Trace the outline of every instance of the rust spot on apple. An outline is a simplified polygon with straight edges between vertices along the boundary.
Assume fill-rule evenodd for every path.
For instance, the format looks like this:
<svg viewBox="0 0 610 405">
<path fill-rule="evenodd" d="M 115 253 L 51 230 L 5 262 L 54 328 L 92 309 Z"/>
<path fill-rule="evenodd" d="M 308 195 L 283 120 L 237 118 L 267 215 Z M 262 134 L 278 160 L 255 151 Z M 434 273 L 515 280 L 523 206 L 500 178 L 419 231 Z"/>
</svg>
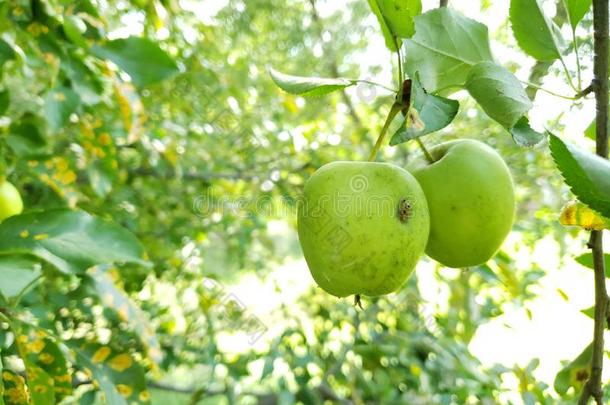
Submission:
<svg viewBox="0 0 610 405">
<path fill-rule="evenodd" d="M 410 202 L 405 198 L 401 198 L 398 205 L 398 216 L 399 220 L 403 223 L 405 223 L 410 219 L 412 212 L 412 206 Z"/>
</svg>

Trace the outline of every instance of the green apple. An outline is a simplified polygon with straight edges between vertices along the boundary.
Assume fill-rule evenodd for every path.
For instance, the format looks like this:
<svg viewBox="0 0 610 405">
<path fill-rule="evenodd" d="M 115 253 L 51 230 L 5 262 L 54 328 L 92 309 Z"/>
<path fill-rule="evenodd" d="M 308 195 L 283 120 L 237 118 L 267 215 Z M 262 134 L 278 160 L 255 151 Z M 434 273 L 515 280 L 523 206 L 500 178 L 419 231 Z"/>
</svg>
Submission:
<svg viewBox="0 0 610 405">
<path fill-rule="evenodd" d="M 418 162 L 408 167 L 419 182 L 426 196 L 430 212 L 431 222 L 430 236 L 426 250 L 428 256 L 448 267 L 458 268 L 479 265 L 493 257 L 505 239 L 513 225 L 515 209 L 514 185 L 509 169 L 501 157 L 495 150 L 481 142 L 473 140 L 458 140 L 441 144 L 429 150 L 434 162 Z"/>
<path fill-rule="evenodd" d="M 7 218 L 11 216 L 20 214 L 23 209 L 23 203 L 19 192 L 14 185 L 7 181 L 0 181 L 0 222 Z"/>
<path fill-rule="evenodd" d="M 385 163 L 365 162 L 333 162 L 322 167 L 307 181 L 298 212 L 298 234 L 305 258 L 312 275 L 319 286 L 330 294 L 341 297 L 357 294 L 376 296 L 396 291 L 408 279 L 425 248 L 429 231 L 429 215 L 425 195 L 414 177 L 402 168 Z"/>
</svg>

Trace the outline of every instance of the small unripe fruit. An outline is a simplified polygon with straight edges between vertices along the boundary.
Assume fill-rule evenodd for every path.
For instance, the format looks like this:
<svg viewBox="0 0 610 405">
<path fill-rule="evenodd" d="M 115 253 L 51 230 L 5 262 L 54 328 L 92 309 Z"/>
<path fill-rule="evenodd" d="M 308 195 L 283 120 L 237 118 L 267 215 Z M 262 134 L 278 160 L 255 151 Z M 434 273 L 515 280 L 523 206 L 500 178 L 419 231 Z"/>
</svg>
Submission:
<svg viewBox="0 0 610 405">
<path fill-rule="evenodd" d="M 9 217 L 20 214 L 23 210 L 23 203 L 19 192 L 14 185 L 7 181 L 0 182 L 0 222 Z"/>
<path fill-rule="evenodd" d="M 391 293 L 399 288 L 409 277 L 425 248 L 429 230 L 429 217 L 427 203 L 421 188 L 412 175 L 403 169 L 386 163 L 361 162 L 334 162 L 321 167 L 305 184 L 303 199 L 299 205 L 298 220 L 299 239 L 312 276 L 321 288 L 332 295 L 343 297 L 355 294 L 374 296 Z"/>
<path fill-rule="evenodd" d="M 441 144 L 431 149 L 430 153 L 436 161 L 432 163 L 420 161 L 408 167 L 419 182 L 426 196 L 430 212 L 431 222 L 430 236 L 426 250 L 428 256 L 448 267 L 458 268 L 478 265 L 487 261 L 497 252 L 513 225 L 515 209 L 514 185 L 509 169 L 501 157 L 494 149 L 479 141 L 464 139 Z"/>
</svg>

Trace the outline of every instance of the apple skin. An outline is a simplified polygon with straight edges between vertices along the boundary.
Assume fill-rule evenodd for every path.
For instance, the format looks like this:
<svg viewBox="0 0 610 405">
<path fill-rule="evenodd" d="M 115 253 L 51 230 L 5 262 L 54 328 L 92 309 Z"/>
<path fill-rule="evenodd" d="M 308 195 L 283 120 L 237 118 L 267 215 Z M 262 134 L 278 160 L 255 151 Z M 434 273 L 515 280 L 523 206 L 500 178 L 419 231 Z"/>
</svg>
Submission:
<svg viewBox="0 0 610 405">
<path fill-rule="evenodd" d="M 324 165 L 307 181 L 298 211 L 298 234 L 305 258 L 313 278 L 322 289 L 335 296 L 344 297 L 354 294 L 376 296 L 390 293 L 398 289 L 408 278 L 425 249 L 429 231 L 429 215 L 425 195 L 414 177 L 404 169 L 387 163 L 339 161 Z"/>
<path fill-rule="evenodd" d="M 458 268 L 479 265 L 493 257 L 510 231 L 514 222 L 515 208 L 514 184 L 508 167 L 501 157 L 494 149 L 479 141 L 466 139 L 443 143 L 429 150 L 436 162 L 432 163 L 418 161 L 408 167 L 420 184 L 427 198 L 431 220 L 430 234 L 426 251 L 427 255 L 447 267 Z"/>
<path fill-rule="evenodd" d="M 7 181 L 2 181 L 0 184 L 0 222 L 9 217 L 20 214 L 23 210 L 23 203 L 19 192 L 14 185 Z"/>
</svg>

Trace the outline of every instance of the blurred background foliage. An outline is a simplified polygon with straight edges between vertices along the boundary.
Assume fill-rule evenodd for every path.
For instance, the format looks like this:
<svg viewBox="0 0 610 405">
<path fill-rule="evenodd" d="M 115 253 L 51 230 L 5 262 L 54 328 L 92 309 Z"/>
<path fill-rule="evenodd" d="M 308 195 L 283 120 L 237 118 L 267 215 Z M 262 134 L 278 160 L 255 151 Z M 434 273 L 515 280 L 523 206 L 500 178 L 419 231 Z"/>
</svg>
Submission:
<svg viewBox="0 0 610 405">
<path fill-rule="evenodd" d="M 589 371 L 576 361 L 558 390 L 536 379 L 537 359 L 525 364 L 483 365 L 469 349 L 478 328 L 510 309 L 531 314 L 531 304 L 550 269 L 532 259 L 538 241 L 551 237 L 561 257 L 585 249 L 584 237 L 557 224 L 557 214 L 569 196 L 545 148 L 523 149 L 460 92 L 460 114 L 449 128 L 426 139 L 429 144 L 466 136 L 481 140 L 500 150 L 514 174 L 518 196 L 518 221 L 504 249 L 490 263 L 463 271 L 444 269 L 425 259 L 400 293 L 364 301 L 364 311 L 317 290 L 304 267 L 295 233 L 295 205 L 305 180 L 320 166 L 333 160 L 366 160 L 392 99 L 391 93 L 363 84 L 342 93 L 308 99 L 285 94 L 271 82 L 266 69 L 274 66 L 288 73 L 326 77 L 339 76 L 390 82 L 391 62 L 366 1 L 352 0 L 338 6 L 327 0 L 253 0 L 228 2 L 175 0 L 0 0 L 0 145 L 7 178 L 21 190 L 28 212 L 59 207 L 78 208 L 128 228 L 142 243 L 152 267 L 135 264 L 100 267 L 83 275 L 65 274 L 43 263 L 43 278 L 34 283 L 0 331 L 5 403 L 28 403 L 7 395 L 29 368 L 19 344 L 34 326 L 53 333 L 45 347 L 72 353 L 64 367 L 75 389 L 54 398 L 67 404 L 149 402 L 156 404 L 232 404 L 347 403 L 420 404 L 571 403 Z M 418 153 L 409 143 L 395 148 L 385 147 L 379 158 L 403 166 Z M 505 20 L 491 36 L 500 50 L 513 49 Z M 538 63 L 531 72 L 533 81 L 558 77 L 559 68 Z M 114 370 L 96 368 L 96 358 L 126 353 L 127 367 L 117 359 Z M 437 299 L 429 302 L 420 293 L 422 275 L 434 284 Z M 462 5 L 484 15 L 491 5 L 484 1 Z M 564 129 L 560 117 L 545 117 L 545 125 L 557 131 Z M 122 54 L 113 38 L 147 38 L 148 42 L 122 42 Z M 120 396 L 99 381 L 99 375 L 108 376 Z M 589 39 L 582 37 L 584 58 L 590 57 Z M 504 63 L 522 72 L 521 62 L 502 59 Z M 561 4 L 554 17 L 561 23 Z"/>
</svg>

